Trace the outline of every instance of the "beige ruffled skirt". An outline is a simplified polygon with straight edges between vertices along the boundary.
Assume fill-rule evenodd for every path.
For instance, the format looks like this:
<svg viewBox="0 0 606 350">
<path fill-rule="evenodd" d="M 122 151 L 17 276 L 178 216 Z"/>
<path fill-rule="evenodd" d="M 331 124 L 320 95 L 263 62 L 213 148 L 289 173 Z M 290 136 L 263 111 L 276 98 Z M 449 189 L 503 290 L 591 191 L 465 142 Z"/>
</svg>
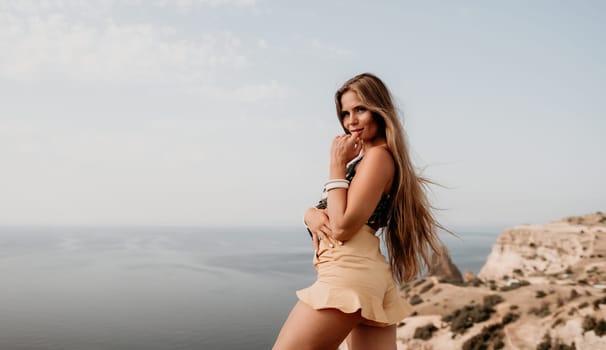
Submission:
<svg viewBox="0 0 606 350">
<path fill-rule="evenodd" d="M 351 313 L 361 310 L 362 317 L 366 320 L 365 324 L 383 327 L 397 323 L 410 313 L 412 307 L 401 298 L 395 285 L 389 265 L 379 249 L 379 239 L 375 234 L 375 230 L 365 224 L 351 239 L 340 245 L 330 248 L 324 240 L 320 241 L 320 247 L 317 257 L 312 261 L 317 272 L 317 279 L 313 286 L 297 291 L 297 295 L 300 300 L 316 309 L 334 308 L 346 313 Z"/>
</svg>

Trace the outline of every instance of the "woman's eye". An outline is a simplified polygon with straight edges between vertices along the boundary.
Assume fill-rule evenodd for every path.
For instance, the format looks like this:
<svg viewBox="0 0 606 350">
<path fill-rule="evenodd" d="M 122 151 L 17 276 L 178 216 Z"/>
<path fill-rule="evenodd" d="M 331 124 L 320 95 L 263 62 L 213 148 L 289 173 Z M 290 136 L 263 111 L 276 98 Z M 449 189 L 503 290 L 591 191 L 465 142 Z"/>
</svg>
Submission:
<svg viewBox="0 0 606 350">
<path fill-rule="evenodd" d="M 364 107 L 359 106 L 361 107 L 356 107 L 356 111 L 359 113 L 362 113 L 366 111 L 366 108 Z"/>
</svg>

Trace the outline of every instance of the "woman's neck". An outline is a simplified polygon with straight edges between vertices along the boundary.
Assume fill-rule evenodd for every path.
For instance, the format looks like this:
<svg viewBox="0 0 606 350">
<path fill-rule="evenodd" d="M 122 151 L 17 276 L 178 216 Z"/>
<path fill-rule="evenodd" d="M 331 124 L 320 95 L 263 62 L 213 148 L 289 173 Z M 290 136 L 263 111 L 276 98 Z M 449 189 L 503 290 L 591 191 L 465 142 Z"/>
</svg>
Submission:
<svg viewBox="0 0 606 350">
<path fill-rule="evenodd" d="M 368 141 L 364 142 L 362 149 L 362 154 L 366 153 L 369 150 L 374 147 L 381 146 L 386 144 L 386 140 L 383 138 L 376 138 L 371 141 Z"/>
</svg>

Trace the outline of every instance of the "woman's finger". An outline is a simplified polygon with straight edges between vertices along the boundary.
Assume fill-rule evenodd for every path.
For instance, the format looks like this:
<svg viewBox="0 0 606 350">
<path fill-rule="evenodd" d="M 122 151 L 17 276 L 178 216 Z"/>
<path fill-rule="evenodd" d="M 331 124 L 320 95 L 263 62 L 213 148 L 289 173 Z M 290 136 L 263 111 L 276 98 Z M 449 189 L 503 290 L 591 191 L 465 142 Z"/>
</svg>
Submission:
<svg viewBox="0 0 606 350">
<path fill-rule="evenodd" d="M 323 230 L 319 230 L 318 233 L 319 240 L 325 240 L 326 243 L 324 244 L 328 244 L 328 246 L 332 248 L 334 247 L 334 243 L 332 241 L 331 237 L 325 234 L 327 233 L 323 232 L 321 231 Z"/>
<path fill-rule="evenodd" d="M 332 235 L 332 231 L 329 225 L 328 224 L 324 224 L 321 228 L 322 232 L 323 232 L 327 235 Z"/>
<path fill-rule="evenodd" d="M 319 243 L 318 236 L 317 234 L 313 234 L 312 237 L 313 244 L 316 257 L 318 256 L 319 247 Z"/>
<path fill-rule="evenodd" d="M 331 156 L 345 161 L 349 161 L 355 157 L 360 151 L 361 145 L 361 141 L 359 137 L 351 135 L 338 135 L 334 140 L 332 145 Z"/>
<path fill-rule="evenodd" d="M 333 237 L 332 236 L 332 232 L 329 226 L 325 225 L 322 228 L 323 233 L 324 233 L 328 240 L 334 244 L 343 245 L 343 242 L 338 240 Z"/>
</svg>

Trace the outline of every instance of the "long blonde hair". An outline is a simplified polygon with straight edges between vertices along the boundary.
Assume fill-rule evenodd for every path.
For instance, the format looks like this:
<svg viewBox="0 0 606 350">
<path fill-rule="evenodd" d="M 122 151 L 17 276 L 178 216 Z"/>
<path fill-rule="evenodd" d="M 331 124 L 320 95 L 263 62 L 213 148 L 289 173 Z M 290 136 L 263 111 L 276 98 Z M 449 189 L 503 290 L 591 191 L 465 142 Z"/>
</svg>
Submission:
<svg viewBox="0 0 606 350">
<path fill-rule="evenodd" d="M 442 228 L 433 215 L 424 187 L 434 182 L 417 175 L 410 158 L 404 130 L 399 118 L 390 93 L 384 83 L 377 77 L 367 72 L 354 77 L 345 83 L 335 94 L 335 100 L 338 117 L 342 125 L 341 108 L 341 96 L 350 90 L 356 93 L 367 109 L 371 111 L 375 120 L 384 134 L 388 148 L 394 160 L 396 170 L 390 195 L 391 205 L 384 234 L 392 271 L 395 279 L 401 283 L 415 278 L 421 271 L 424 266 L 429 266 L 432 252 L 437 254 L 439 239 L 437 235 L 437 228 Z"/>
</svg>

